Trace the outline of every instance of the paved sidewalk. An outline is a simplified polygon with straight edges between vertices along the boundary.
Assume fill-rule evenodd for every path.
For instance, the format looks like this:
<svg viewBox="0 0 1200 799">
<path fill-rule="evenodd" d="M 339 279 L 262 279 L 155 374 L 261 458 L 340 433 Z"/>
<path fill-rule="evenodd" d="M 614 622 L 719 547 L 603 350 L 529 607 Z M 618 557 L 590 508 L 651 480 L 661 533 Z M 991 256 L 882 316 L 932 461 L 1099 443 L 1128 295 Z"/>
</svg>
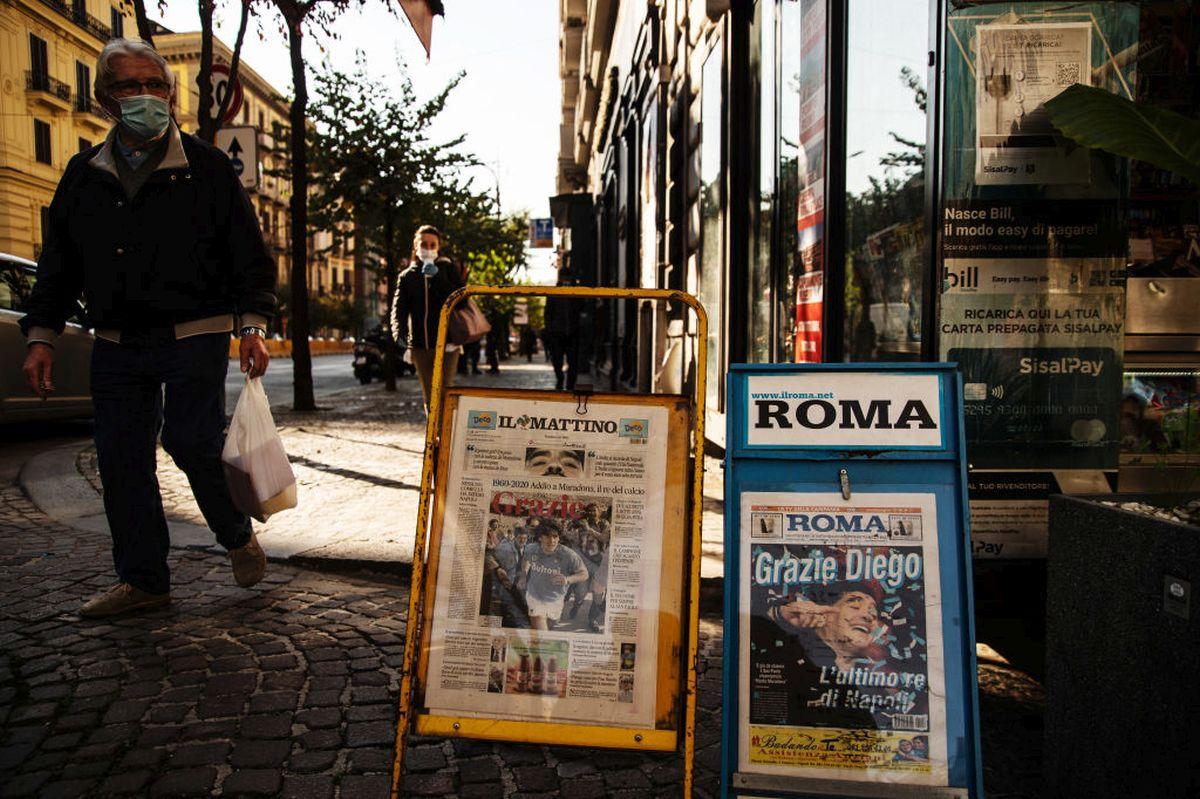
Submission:
<svg viewBox="0 0 1200 799">
<path fill-rule="evenodd" d="M 0 485 L 0 667 L 0 796 L 262 796 L 367 798 L 385 796 L 390 778 L 397 687 L 407 603 L 407 583 L 395 577 L 330 575 L 274 563 L 265 582 L 248 591 L 234 586 L 226 558 L 201 549 L 173 549 L 173 607 L 125 619 L 83 622 L 75 614 L 81 600 L 112 582 L 107 532 L 72 529 L 45 517 L 12 482 Z M 409 794 L 513 799 L 678 796 L 680 756 L 413 739 L 407 759 Z M 990 797 L 1037 797 L 1040 782 L 1042 694 L 1038 683 L 983 650 L 980 673 L 985 779 Z M 721 696 L 721 621 L 715 610 L 701 619 L 701 650 L 706 670 L 700 679 L 696 797 L 717 795 Z"/>
<path fill-rule="evenodd" d="M 271 559 L 344 560 L 379 564 L 411 562 L 425 435 L 425 418 L 418 384 L 414 375 L 399 379 L 397 393 L 387 394 L 379 382 L 321 398 L 324 409 L 311 413 L 294 413 L 285 404 L 275 405 L 276 421 L 298 481 L 299 506 L 254 526 Z M 74 470 L 59 459 L 45 468 L 51 490 L 30 492 L 52 516 L 96 530 L 105 527 L 97 501 L 82 512 L 77 497 L 86 486 L 72 471 L 78 471 L 98 496 L 102 488 L 96 471 L 94 447 L 87 446 L 79 454 Z M 176 546 L 214 546 L 184 475 L 160 448 L 159 481 Z M 706 459 L 703 575 L 708 579 L 722 576 L 723 505 L 721 498 L 723 473 L 719 460 Z M 553 389 L 553 372 L 537 360 L 533 364 L 509 361 L 499 374 L 459 378 L 460 385 Z M 71 500 L 61 513 L 55 509 Z"/>
<path fill-rule="evenodd" d="M 366 799 L 387 795 L 392 761 L 395 711 L 407 600 L 407 586 L 395 581 L 318 574 L 289 566 L 273 566 L 263 584 L 249 591 L 234 586 L 226 559 L 199 550 L 172 550 L 173 607 L 125 619 L 84 622 L 74 615 L 83 598 L 111 583 L 107 535 L 64 528 L 42 515 L 15 485 L 0 487 L 0 564 L 7 579 L 0 585 L 0 796 L 146 796 L 269 795 Z M 409 751 L 407 789 L 413 795 L 480 797 L 600 796 L 637 797 L 678 795 L 678 757 L 455 741 L 414 740 Z M 702 679 L 697 796 L 714 796 L 719 750 L 720 671 L 716 668 Z M 705 650 L 712 654 L 720 647 L 719 619 L 704 621 Z"/>
</svg>

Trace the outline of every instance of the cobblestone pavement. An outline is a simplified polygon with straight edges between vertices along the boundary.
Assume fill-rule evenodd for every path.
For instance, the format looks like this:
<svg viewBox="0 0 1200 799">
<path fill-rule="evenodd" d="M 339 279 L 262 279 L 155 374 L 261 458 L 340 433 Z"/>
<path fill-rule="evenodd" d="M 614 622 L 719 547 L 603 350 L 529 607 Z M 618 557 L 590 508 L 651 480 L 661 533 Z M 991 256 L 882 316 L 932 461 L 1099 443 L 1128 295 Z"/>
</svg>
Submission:
<svg viewBox="0 0 1200 799">
<path fill-rule="evenodd" d="M 58 526 L 39 512 L 12 483 L 0 491 L 0 718 L 0 796 L 92 796 L 275 795 L 289 797 L 385 797 L 390 780 L 396 697 L 407 599 L 403 580 L 372 576 L 334 576 L 273 564 L 264 583 L 248 591 L 234 586 L 226 559 L 203 550 L 171 550 L 175 584 L 172 608 L 123 619 L 84 622 L 74 615 L 81 599 L 111 582 L 107 536 Z M 679 756 L 416 739 L 410 743 L 406 787 L 410 794 L 473 797 L 646 797 L 678 795 Z M 1040 782 L 1042 693 L 1038 683 L 998 661 L 980 664 L 985 780 L 990 797 L 1036 797 Z M 707 614 L 702 620 L 702 651 L 709 667 L 700 680 L 696 796 L 715 797 L 719 757 L 721 689 L 720 618 Z"/>
<path fill-rule="evenodd" d="M 385 797 L 390 783 L 395 710 L 407 595 L 403 580 L 321 574 L 273 564 L 264 583 L 249 591 L 234 586 L 226 559 L 203 550 L 172 550 L 173 604 L 170 609 L 109 621 L 82 621 L 74 614 L 83 598 L 111 583 L 107 536 L 55 525 L 10 484 L 0 488 L 0 646 L 0 796 L 90 796 L 277 795 L 291 797 Z M 677 795 L 680 770 L 677 756 L 414 739 L 409 746 L 407 788 L 414 795 L 536 797 L 563 794 L 573 797 Z M 702 679 L 698 796 L 714 796 L 719 752 L 720 670 L 714 668 Z M 720 645 L 719 619 L 706 619 L 703 634 L 710 653 Z"/>
</svg>

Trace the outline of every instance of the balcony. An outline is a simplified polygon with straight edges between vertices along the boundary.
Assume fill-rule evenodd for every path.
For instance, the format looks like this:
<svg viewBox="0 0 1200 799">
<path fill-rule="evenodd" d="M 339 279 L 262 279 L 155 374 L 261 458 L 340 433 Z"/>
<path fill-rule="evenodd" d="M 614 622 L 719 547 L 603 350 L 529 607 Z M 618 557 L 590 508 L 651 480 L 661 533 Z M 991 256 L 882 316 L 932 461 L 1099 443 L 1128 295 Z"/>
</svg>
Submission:
<svg viewBox="0 0 1200 799">
<path fill-rule="evenodd" d="M 115 35 L 110 26 L 80 9 L 76 9 L 60 0 L 40 0 L 43 4 L 98 38 L 102 42 L 106 42 Z"/>
<path fill-rule="evenodd" d="M 71 106 L 71 89 L 69 85 L 43 72 L 30 70 L 25 72 L 26 80 L 26 89 L 34 101 L 42 104 L 55 111 L 68 111 Z"/>
<path fill-rule="evenodd" d="M 85 94 L 80 94 L 76 96 L 73 108 L 77 115 L 77 120 L 82 123 L 99 131 L 105 131 L 110 127 L 110 122 L 95 99 Z"/>
</svg>

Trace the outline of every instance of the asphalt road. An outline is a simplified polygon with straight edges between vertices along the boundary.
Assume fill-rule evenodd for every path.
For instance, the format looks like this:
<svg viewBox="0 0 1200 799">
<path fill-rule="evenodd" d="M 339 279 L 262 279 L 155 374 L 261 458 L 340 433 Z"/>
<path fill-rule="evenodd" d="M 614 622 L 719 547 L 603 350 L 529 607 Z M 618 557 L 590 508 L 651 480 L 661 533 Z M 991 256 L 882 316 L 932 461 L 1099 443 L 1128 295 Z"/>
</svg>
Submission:
<svg viewBox="0 0 1200 799">
<path fill-rule="evenodd" d="M 331 393 L 358 386 L 358 382 L 353 375 L 352 356 L 347 354 L 317 356 L 312 359 L 313 369 L 314 390 L 317 398 Z M 293 393 L 293 362 L 286 357 L 272 360 L 263 379 L 264 388 L 272 404 L 291 404 Z M 232 413 L 245 380 L 237 361 L 231 360 L 226 382 L 226 411 Z"/>
</svg>

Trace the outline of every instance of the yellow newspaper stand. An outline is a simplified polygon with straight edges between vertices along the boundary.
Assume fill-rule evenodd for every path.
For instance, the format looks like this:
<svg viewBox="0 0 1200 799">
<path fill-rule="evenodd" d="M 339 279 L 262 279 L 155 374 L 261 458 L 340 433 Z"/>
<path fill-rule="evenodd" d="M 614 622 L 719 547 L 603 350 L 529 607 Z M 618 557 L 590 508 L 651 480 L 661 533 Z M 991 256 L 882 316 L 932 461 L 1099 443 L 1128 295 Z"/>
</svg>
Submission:
<svg viewBox="0 0 1200 799">
<path fill-rule="evenodd" d="M 683 796 L 692 795 L 701 535 L 707 320 L 703 306 L 689 294 L 665 290 L 605 288 L 468 286 L 453 293 L 441 311 L 421 482 L 391 794 L 401 794 L 407 734 L 648 751 L 676 751 L 682 738 L 684 758 Z M 444 389 L 441 372 L 449 315 L 459 303 L 474 295 L 672 301 L 690 307 L 697 317 L 695 379 L 691 396 L 466 388 Z M 477 613 L 472 596 L 491 604 L 500 586 L 476 588 L 457 558 L 495 551 L 496 529 L 516 540 L 528 534 L 525 525 L 547 539 L 547 548 L 522 561 L 523 575 L 552 556 L 559 535 L 565 535 L 569 518 L 586 543 L 557 557 L 581 570 L 585 551 L 599 557 L 589 523 L 605 530 L 602 585 L 588 572 L 589 595 L 579 590 L 575 602 L 601 600 L 602 635 L 556 633 L 560 619 L 544 609 L 530 587 L 523 596 L 511 594 L 527 625 L 517 630 L 478 609 L 486 624 L 453 623 Z M 540 435 L 579 449 L 538 449 Z M 588 716 L 587 709 L 607 697 L 611 715 Z M 553 572 L 556 587 L 584 581 L 581 571 L 566 579 Z M 633 479 L 607 481 L 607 502 L 591 491 L 614 476 Z M 485 579 L 512 580 L 494 564 Z M 621 574 L 635 587 L 622 593 L 617 588 Z M 662 520 L 660 540 L 644 534 Z M 630 530 L 643 532 L 643 540 L 626 543 Z M 647 588 L 657 593 L 645 606 Z M 526 472 L 544 477 L 521 480 Z"/>
</svg>

